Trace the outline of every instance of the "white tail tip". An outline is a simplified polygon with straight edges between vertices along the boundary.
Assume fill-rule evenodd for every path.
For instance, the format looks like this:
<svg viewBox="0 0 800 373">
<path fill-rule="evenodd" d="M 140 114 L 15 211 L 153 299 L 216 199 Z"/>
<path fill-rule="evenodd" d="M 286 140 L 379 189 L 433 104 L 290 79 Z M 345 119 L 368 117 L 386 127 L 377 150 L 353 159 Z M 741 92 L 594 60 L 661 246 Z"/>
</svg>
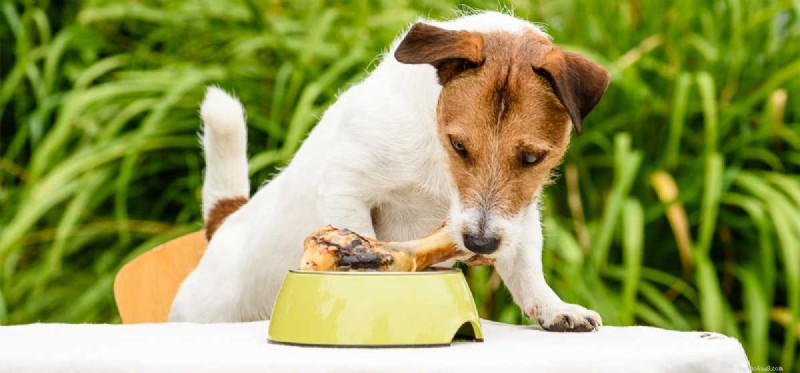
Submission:
<svg viewBox="0 0 800 373">
<path fill-rule="evenodd" d="M 242 106 L 239 100 L 217 87 L 212 86 L 207 89 L 204 100 L 200 109 L 200 114 L 202 119 L 206 125 L 207 129 L 212 131 L 216 134 L 222 135 L 234 133 L 239 131 L 245 127 L 244 119 L 245 114 Z"/>
</svg>

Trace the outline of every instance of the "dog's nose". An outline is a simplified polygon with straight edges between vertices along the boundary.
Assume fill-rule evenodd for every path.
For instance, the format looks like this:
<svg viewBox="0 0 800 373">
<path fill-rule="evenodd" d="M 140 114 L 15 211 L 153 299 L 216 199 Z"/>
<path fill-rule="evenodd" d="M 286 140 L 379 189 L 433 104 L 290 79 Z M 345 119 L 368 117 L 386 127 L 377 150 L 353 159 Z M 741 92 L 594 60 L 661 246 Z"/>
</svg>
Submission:
<svg viewBox="0 0 800 373">
<path fill-rule="evenodd" d="M 490 254 L 494 252 L 499 247 L 500 239 L 495 236 L 472 235 L 465 233 L 463 235 L 463 239 L 465 247 L 471 251 L 477 254 Z"/>
</svg>

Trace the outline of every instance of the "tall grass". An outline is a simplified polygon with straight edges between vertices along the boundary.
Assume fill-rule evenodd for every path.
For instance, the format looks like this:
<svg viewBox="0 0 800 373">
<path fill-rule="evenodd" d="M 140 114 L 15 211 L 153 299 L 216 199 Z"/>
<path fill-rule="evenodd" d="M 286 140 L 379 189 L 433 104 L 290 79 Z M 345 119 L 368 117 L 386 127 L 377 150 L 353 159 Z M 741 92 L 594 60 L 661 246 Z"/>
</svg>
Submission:
<svg viewBox="0 0 800 373">
<path fill-rule="evenodd" d="M 30 2 L 0 1 L 0 325 L 44 321 L 77 322 L 118 322 L 111 291 L 112 278 L 122 264 L 160 242 L 200 228 L 199 197 L 203 164 L 196 138 L 198 105 L 205 85 L 219 84 L 236 92 L 248 108 L 252 183 L 258 186 L 288 160 L 336 94 L 365 75 L 392 38 L 418 16 L 452 17 L 456 5 L 436 1 L 260 2 L 246 0 Z M 642 324 L 680 330 L 706 329 L 732 335 L 742 340 L 752 365 L 782 365 L 786 371 L 800 371 L 797 360 L 800 325 L 800 1 L 675 1 L 635 0 L 616 2 L 578 0 L 507 3 L 518 16 L 546 23 L 556 42 L 609 66 L 615 78 L 603 101 L 587 120 L 585 134 L 574 139 L 557 183 L 548 190 L 544 203 L 545 261 L 549 282 L 567 300 L 597 309 L 609 325 Z M 491 268 L 471 268 L 467 275 L 482 316 L 514 323 L 527 323 Z M 468 1 L 475 8 L 498 9 L 496 1 Z"/>
</svg>

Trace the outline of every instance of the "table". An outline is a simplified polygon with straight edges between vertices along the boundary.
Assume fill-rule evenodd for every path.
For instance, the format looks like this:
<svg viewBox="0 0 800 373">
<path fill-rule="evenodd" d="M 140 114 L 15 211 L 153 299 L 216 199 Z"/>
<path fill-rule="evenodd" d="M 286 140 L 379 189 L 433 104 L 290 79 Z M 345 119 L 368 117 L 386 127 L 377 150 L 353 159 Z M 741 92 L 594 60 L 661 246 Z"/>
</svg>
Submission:
<svg viewBox="0 0 800 373">
<path fill-rule="evenodd" d="M 0 327 L 0 372 L 277 372 L 479 372 L 483 373 L 498 372 L 750 372 L 748 361 L 740 343 L 736 339 L 713 333 L 699 332 L 677 332 L 648 327 L 619 327 L 605 326 L 595 333 L 552 333 L 533 326 L 515 326 L 482 320 L 485 342 L 456 342 L 448 347 L 420 348 L 317 348 L 280 345 L 266 342 L 268 321 L 245 323 L 215 324 L 174 323 L 119 325 L 97 324 L 36 324 Z"/>
</svg>

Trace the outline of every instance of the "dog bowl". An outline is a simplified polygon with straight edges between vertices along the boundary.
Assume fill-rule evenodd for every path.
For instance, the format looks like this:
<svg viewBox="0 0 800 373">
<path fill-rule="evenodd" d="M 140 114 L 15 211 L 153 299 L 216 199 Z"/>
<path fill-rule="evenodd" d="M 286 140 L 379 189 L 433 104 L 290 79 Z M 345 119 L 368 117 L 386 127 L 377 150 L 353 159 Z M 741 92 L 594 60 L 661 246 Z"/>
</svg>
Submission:
<svg viewBox="0 0 800 373">
<path fill-rule="evenodd" d="M 293 270 L 287 274 L 276 300 L 269 325 L 269 341 L 275 343 L 321 346 L 364 347 L 447 346 L 455 338 L 482 342 L 483 335 L 475 304 L 461 270 L 436 268 L 421 272 L 320 272 Z"/>
</svg>

